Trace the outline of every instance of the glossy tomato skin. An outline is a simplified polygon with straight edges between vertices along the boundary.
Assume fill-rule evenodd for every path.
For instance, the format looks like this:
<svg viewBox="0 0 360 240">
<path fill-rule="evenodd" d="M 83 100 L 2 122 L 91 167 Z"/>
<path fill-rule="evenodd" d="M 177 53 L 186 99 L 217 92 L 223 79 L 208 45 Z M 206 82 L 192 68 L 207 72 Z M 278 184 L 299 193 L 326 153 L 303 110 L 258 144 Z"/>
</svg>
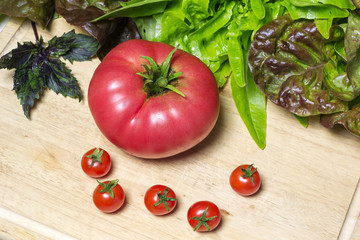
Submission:
<svg viewBox="0 0 360 240">
<path fill-rule="evenodd" d="M 99 192 L 105 188 L 99 184 L 95 189 L 93 193 L 93 201 L 96 207 L 103 212 L 107 213 L 111 213 L 116 211 L 121 208 L 125 200 L 125 194 L 123 188 L 118 184 L 112 189 L 114 198 L 112 198 L 109 192 L 100 193 L 102 192 Z M 107 184 L 111 181 L 104 181 L 103 184 Z"/>
<path fill-rule="evenodd" d="M 205 216 L 207 218 L 214 218 L 206 222 L 211 231 L 218 227 L 218 226 L 221 221 L 221 213 L 219 209 L 216 204 L 210 201 L 199 201 L 190 206 L 188 210 L 187 217 L 189 223 L 191 227 L 195 230 L 195 229 L 199 223 L 199 220 L 193 219 L 191 218 L 195 217 L 197 218 L 202 217 L 204 211 L 208 208 L 206 213 Z M 209 231 L 206 227 L 202 224 L 196 231 L 202 232 Z"/>
<path fill-rule="evenodd" d="M 104 176 L 110 171 L 112 163 L 111 162 L 111 158 L 107 151 L 101 148 L 98 150 L 102 151 L 102 155 L 99 158 L 101 162 L 95 161 L 93 163 L 93 159 L 89 158 L 88 156 L 93 154 L 96 150 L 98 148 L 93 148 L 88 151 L 82 156 L 81 163 L 82 170 L 89 176 L 95 178 L 103 177 Z"/>
<path fill-rule="evenodd" d="M 203 140 L 211 131 L 217 120 L 219 112 L 219 94 L 217 84 L 213 74 L 206 65 L 197 58 L 181 50 L 177 50 L 172 59 L 170 67 L 174 71 L 183 73 L 177 80 L 177 87 L 186 97 L 180 95 L 172 91 L 167 91 L 162 94 L 148 98 L 146 93 L 143 89 L 144 83 L 143 78 L 135 73 L 145 71 L 143 65 L 149 65 L 148 61 L 140 56 L 148 56 L 154 59 L 158 64 L 162 64 L 174 47 L 163 43 L 136 39 L 123 42 L 109 52 L 95 71 L 90 83 L 88 91 L 88 101 L 91 112 L 97 125 L 103 134 L 114 144 L 130 154 L 143 158 L 162 158 L 174 155 L 189 149 Z"/>
<path fill-rule="evenodd" d="M 243 164 L 234 169 L 230 176 L 230 179 L 229 179 L 232 189 L 242 196 L 249 196 L 255 194 L 259 189 L 261 185 L 261 180 L 260 175 L 257 169 L 251 165 L 247 164 Z M 244 171 L 241 169 L 249 170 L 250 165 L 251 166 L 250 171 L 255 171 L 252 175 L 254 182 L 253 184 L 250 177 L 244 177 Z"/>
<path fill-rule="evenodd" d="M 144 197 L 144 203 L 146 207 L 152 214 L 157 215 L 164 215 L 169 213 L 173 211 L 176 206 L 177 202 L 177 201 L 170 200 L 172 201 L 166 201 L 166 203 L 168 207 L 168 209 L 166 209 L 166 207 L 164 203 L 160 203 L 159 205 L 155 206 L 154 205 L 160 201 L 158 194 L 159 191 L 161 195 L 163 195 L 167 188 L 167 192 L 166 197 L 170 199 L 176 199 L 176 195 L 174 191 L 170 188 L 166 186 L 162 185 L 154 185 L 147 190 Z"/>
</svg>

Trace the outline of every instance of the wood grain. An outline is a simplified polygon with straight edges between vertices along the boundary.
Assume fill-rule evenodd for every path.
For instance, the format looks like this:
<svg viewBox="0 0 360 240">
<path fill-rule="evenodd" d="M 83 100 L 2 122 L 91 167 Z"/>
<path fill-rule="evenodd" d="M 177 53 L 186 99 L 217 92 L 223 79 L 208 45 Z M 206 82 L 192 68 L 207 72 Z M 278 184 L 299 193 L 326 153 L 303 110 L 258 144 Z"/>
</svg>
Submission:
<svg viewBox="0 0 360 240">
<path fill-rule="evenodd" d="M 139 240 L 166 239 L 225 239 L 280 240 L 296 239 L 323 240 L 337 239 L 348 211 L 359 178 L 360 168 L 359 150 L 360 146 L 359 138 L 352 136 L 341 128 L 330 130 L 321 126 L 317 118 L 311 119 L 309 128 L 303 128 L 291 114 L 272 104 L 268 103 L 267 130 L 267 147 L 261 151 L 252 140 L 235 108 L 229 85 L 220 93 L 221 111 L 216 127 L 203 142 L 185 153 L 164 160 L 145 160 L 129 156 L 111 144 L 98 130 L 90 114 L 87 103 L 87 87 L 99 60 L 94 59 L 88 62 L 68 64 L 77 78 L 84 93 L 84 101 L 68 98 L 46 91 L 31 113 L 31 120 L 26 119 L 16 96 L 12 90 L 12 77 L 14 71 L 0 70 L 0 96 L 2 104 L 0 108 L 0 182 L 0 208 L 36 224 L 25 227 L 17 224 L 2 215 L 0 219 L 0 233 L 11 239 L 32 239 L 19 231 L 32 235 L 37 239 L 44 239 L 48 237 L 37 230 L 36 226 L 44 226 L 52 231 L 77 239 L 135 239 Z M 92 193 L 97 184 L 95 180 L 85 175 L 80 168 L 80 157 L 89 149 L 97 146 L 106 149 L 113 158 L 113 168 L 110 174 L 102 179 L 118 179 L 126 194 L 126 204 L 115 214 L 105 214 L 98 211 L 92 202 Z M 221 208 L 223 218 L 220 227 L 211 233 L 200 234 L 192 231 L 186 220 L 187 208 L 197 200 L 211 200 Z M 170 186 L 177 194 L 179 203 L 174 212 L 168 216 L 156 217 L 148 213 L 143 203 L 144 192 L 153 184 L 164 184 Z M 241 163 L 254 163 L 262 176 L 263 184 L 259 193 L 251 197 L 242 197 L 233 191 L 228 182 L 231 171 Z M 0 34 L 0 50 L 2 55 L 12 49 L 18 41 L 33 41 L 33 35 L 28 23 L 12 20 Z M 39 29 L 39 33 L 48 41 L 53 35 L 60 35 L 74 28 L 61 19 L 56 19 L 49 29 Z"/>
</svg>

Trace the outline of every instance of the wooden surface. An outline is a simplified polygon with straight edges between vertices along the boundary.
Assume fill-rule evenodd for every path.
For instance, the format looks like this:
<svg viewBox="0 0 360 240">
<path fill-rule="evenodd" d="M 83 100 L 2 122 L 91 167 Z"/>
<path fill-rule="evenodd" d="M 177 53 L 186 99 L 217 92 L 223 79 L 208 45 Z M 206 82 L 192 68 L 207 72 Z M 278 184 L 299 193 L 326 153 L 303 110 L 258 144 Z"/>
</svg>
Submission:
<svg viewBox="0 0 360 240">
<path fill-rule="evenodd" d="M 0 70 L 0 133 L 0 239 L 132 239 L 225 239 L 278 240 L 299 239 L 303 240 L 360 239 L 359 204 L 353 202 L 360 174 L 360 139 L 350 135 L 341 128 L 330 130 L 321 126 L 317 118 L 311 119 L 309 128 L 302 127 L 293 116 L 284 110 L 269 103 L 267 125 L 267 147 L 261 151 L 253 142 L 236 110 L 228 84 L 221 93 L 221 113 L 214 129 L 204 141 L 194 148 L 180 155 L 164 160 L 144 160 L 127 155 L 110 143 L 98 130 L 90 114 L 87 103 L 87 87 L 99 60 L 95 59 L 88 62 L 68 64 L 77 78 L 84 93 L 84 101 L 79 103 L 77 99 L 65 98 L 47 90 L 31 112 L 31 121 L 23 115 L 21 106 L 12 88 L 14 71 Z M 126 194 L 126 202 L 120 211 L 113 214 L 105 214 L 96 209 L 92 201 L 92 193 L 97 184 L 95 180 L 85 175 L 80 166 L 81 156 L 91 147 L 101 147 L 107 150 L 113 158 L 112 172 L 101 180 L 118 178 Z M 193 232 L 186 219 L 188 207 L 198 200 L 209 200 L 215 202 L 221 210 L 223 219 L 218 229 L 210 233 Z M 153 184 L 164 184 L 170 186 L 177 194 L 179 204 L 172 214 L 161 217 L 152 216 L 143 205 L 143 197 L 146 190 Z M 263 184 L 259 193 L 251 197 L 242 197 L 231 190 L 228 180 L 231 170 L 243 163 L 254 163 L 262 176 Z M 13 18 L 0 33 L 0 54 L 4 54 L 15 48 L 17 42 L 35 41 L 29 22 Z M 49 29 L 38 29 L 46 41 L 55 35 L 60 35 L 74 28 L 61 19 L 56 19 Z M 349 214 L 350 204 L 354 210 Z"/>
</svg>

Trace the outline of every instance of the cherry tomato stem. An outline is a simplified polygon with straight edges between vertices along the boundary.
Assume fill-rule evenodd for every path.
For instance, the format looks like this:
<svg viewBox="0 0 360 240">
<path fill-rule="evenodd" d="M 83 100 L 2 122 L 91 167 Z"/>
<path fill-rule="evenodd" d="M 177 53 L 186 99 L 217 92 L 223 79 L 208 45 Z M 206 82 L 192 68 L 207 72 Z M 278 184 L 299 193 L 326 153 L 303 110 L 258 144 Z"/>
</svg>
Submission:
<svg viewBox="0 0 360 240">
<path fill-rule="evenodd" d="M 89 168 L 93 167 L 93 166 L 95 162 L 102 163 L 101 158 L 101 157 L 103 154 L 103 150 L 100 150 L 100 148 L 96 148 L 94 152 L 90 155 L 84 155 L 87 157 L 91 159 L 92 161 L 90 165 L 89 164 Z"/>
<path fill-rule="evenodd" d="M 157 215 L 164 215 L 169 213 L 174 210 L 175 207 L 177 203 L 177 201 L 175 193 L 172 189 L 166 186 L 162 185 L 154 185 L 148 189 L 145 194 L 144 199 L 144 203 L 146 207 L 152 214 Z"/>
<path fill-rule="evenodd" d="M 189 219 L 194 219 L 199 221 L 195 228 L 192 230 L 197 231 L 200 227 L 201 225 L 205 225 L 204 226 L 208 231 L 212 231 L 211 230 L 208 224 L 206 223 L 209 221 L 219 216 L 213 216 L 209 218 L 206 217 L 206 213 L 207 213 L 209 207 L 207 207 L 204 211 L 201 217 L 192 217 Z"/>
<path fill-rule="evenodd" d="M 190 207 L 187 214 L 188 221 L 193 230 L 198 232 L 211 231 L 216 228 L 219 224 L 221 220 L 221 214 L 219 208 L 213 202 L 207 201 L 199 201 L 190 206 Z"/>
<path fill-rule="evenodd" d="M 235 191 L 239 194 L 243 196 L 249 196 L 255 194 L 259 189 L 261 185 L 261 180 L 260 175 L 257 169 L 258 168 L 253 167 L 253 164 L 247 165 L 249 164 L 243 164 L 234 169 L 230 176 L 229 181 L 232 188 Z"/>
<path fill-rule="evenodd" d="M 111 159 L 109 153 L 104 150 L 100 148 L 93 148 L 85 153 L 82 158 L 81 161 L 81 165 L 82 169 L 88 176 L 96 178 L 102 177 L 104 176 L 110 171 L 111 167 Z"/>
<path fill-rule="evenodd" d="M 170 210 L 167 202 L 170 201 L 177 201 L 177 199 L 173 198 L 171 198 L 167 197 L 167 196 L 169 189 L 170 188 L 167 188 L 165 189 L 163 194 L 160 193 L 163 191 L 159 191 L 158 190 L 157 195 L 159 199 L 160 200 L 153 205 L 155 207 L 161 204 L 164 204 L 165 207 L 168 212 L 170 212 Z"/>
<path fill-rule="evenodd" d="M 125 200 L 125 194 L 122 188 L 118 183 L 118 180 L 111 180 L 113 181 L 98 182 L 98 184 L 93 193 L 93 201 L 96 207 L 100 210 L 106 213 L 111 213 L 116 211 L 121 208 Z"/>
<path fill-rule="evenodd" d="M 110 181 L 107 183 L 103 183 L 98 180 L 96 181 L 104 188 L 98 192 L 103 193 L 108 192 L 112 199 L 113 198 L 114 198 L 113 188 L 117 185 L 119 180 L 117 179 L 115 180 Z"/>
</svg>

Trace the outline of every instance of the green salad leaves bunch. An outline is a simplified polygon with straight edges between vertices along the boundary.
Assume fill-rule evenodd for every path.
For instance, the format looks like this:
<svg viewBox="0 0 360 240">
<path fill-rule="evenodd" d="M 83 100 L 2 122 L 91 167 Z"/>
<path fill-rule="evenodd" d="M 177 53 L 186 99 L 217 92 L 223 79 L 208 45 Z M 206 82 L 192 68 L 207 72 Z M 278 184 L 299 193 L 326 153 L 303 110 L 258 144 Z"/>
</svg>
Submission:
<svg viewBox="0 0 360 240">
<path fill-rule="evenodd" d="M 321 38 L 326 40 L 331 37 L 331 29 L 333 25 L 338 23 L 341 18 L 345 23 L 351 11 L 356 10 L 356 6 L 349 0 L 280 0 L 276 1 L 266 0 L 244 0 L 240 1 L 230 0 L 175 0 L 168 3 L 164 11 L 155 15 L 134 18 L 143 39 L 164 42 L 180 48 L 200 58 L 213 72 L 218 82 L 219 88 L 223 87 L 229 79 L 235 104 L 241 117 L 254 141 L 262 150 L 266 145 L 266 97 L 256 85 L 249 67 L 248 58 L 249 51 L 254 35 L 258 29 L 268 23 L 285 15 L 289 15 L 293 20 L 302 19 L 310 20 L 318 31 Z M 295 115 L 303 125 L 307 126 L 307 119 L 300 115 Z"/>
</svg>

